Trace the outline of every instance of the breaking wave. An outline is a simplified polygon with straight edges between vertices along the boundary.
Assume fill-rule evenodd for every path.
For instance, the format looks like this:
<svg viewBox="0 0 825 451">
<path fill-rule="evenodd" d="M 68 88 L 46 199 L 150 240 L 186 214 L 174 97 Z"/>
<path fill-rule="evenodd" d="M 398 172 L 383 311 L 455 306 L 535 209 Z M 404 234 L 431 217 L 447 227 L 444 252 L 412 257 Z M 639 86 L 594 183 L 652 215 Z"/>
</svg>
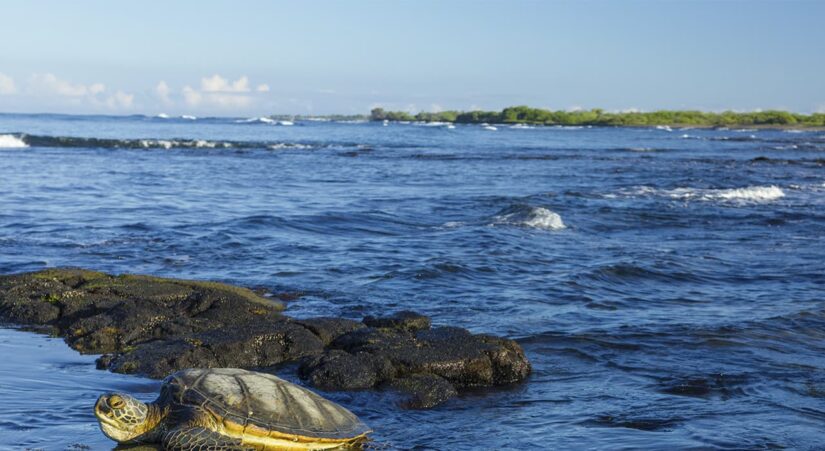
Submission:
<svg viewBox="0 0 825 451">
<path fill-rule="evenodd" d="M 785 194 L 781 188 L 773 186 L 756 186 L 744 188 L 716 190 L 708 194 L 713 198 L 731 200 L 764 201 L 776 200 L 785 196 Z"/>
<path fill-rule="evenodd" d="M 493 225 L 512 225 L 538 229 L 551 230 L 558 230 L 567 228 L 560 215 L 544 207 L 533 207 L 525 205 L 519 205 L 503 210 L 493 217 Z"/>
<path fill-rule="evenodd" d="M 236 120 L 235 123 L 244 123 L 249 124 L 254 123 L 275 124 L 277 121 L 267 117 L 258 117 L 256 118 L 250 118 L 246 119 Z"/>
<path fill-rule="evenodd" d="M 25 148 L 30 146 L 25 142 L 18 136 L 7 134 L 0 134 L 0 148 Z"/>
<path fill-rule="evenodd" d="M 270 149 L 276 150 L 285 149 L 312 149 L 318 147 L 311 145 L 307 144 L 295 143 L 275 143 L 267 146 Z"/>
<path fill-rule="evenodd" d="M 261 124 L 276 125 L 289 126 L 294 125 L 294 121 L 284 120 L 277 120 L 267 117 L 255 117 L 257 118 L 252 118 L 237 120 L 233 122 L 243 124 Z"/>
<path fill-rule="evenodd" d="M 695 200 L 702 201 L 718 201 L 737 202 L 756 203 L 773 201 L 785 197 L 785 192 L 779 187 L 772 185 L 768 186 L 752 186 L 740 188 L 720 189 L 678 188 L 668 190 L 642 186 L 626 192 L 624 194 L 632 196 L 644 196 L 649 195 L 669 197 L 669 198 L 687 201 Z"/>
<path fill-rule="evenodd" d="M 261 149 L 311 149 L 325 146 L 303 143 L 275 142 L 236 141 L 190 139 L 120 139 L 50 136 L 18 134 L 1 134 L 0 139 L 0 148 L 46 147 L 53 148 L 86 148 L 109 149 Z"/>
</svg>

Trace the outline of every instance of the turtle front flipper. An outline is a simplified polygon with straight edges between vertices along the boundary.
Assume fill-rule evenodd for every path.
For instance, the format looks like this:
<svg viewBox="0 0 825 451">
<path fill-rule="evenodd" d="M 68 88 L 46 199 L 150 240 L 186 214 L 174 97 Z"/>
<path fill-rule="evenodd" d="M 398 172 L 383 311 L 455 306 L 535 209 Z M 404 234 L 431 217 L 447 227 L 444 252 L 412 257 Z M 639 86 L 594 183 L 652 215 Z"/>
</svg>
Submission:
<svg viewBox="0 0 825 451">
<path fill-rule="evenodd" d="M 200 427 L 182 427 L 169 431 L 163 438 L 164 450 L 181 451 L 197 451 L 201 450 L 218 451 L 254 451 L 254 449 L 244 446 L 240 440 L 225 436 L 208 429 Z"/>
</svg>

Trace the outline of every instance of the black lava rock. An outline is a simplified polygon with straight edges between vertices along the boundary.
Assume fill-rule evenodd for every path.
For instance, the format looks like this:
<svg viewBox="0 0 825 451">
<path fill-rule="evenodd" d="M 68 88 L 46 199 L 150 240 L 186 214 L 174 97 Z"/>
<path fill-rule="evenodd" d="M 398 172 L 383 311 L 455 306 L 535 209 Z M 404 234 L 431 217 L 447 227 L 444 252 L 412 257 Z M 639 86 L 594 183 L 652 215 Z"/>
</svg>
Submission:
<svg viewBox="0 0 825 451">
<path fill-rule="evenodd" d="M 507 384 L 524 380 L 530 372 L 530 365 L 520 346 L 512 340 L 486 335 L 474 335 L 463 329 L 452 327 L 431 328 L 430 317 L 407 311 L 384 317 L 367 317 L 361 322 L 338 318 L 315 318 L 296 320 L 282 315 L 283 305 L 247 289 L 224 284 L 133 275 L 116 276 L 78 269 L 52 269 L 44 271 L 0 277 L 0 320 L 33 326 L 45 326 L 64 338 L 72 348 L 84 353 L 105 354 L 97 360 L 98 368 L 159 378 L 181 369 L 195 367 L 227 367 L 267 369 L 286 362 L 300 362 L 299 375 L 312 385 L 325 390 L 367 389 L 385 385 L 409 394 L 405 406 L 417 408 L 432 407 L 454 396 L 459 388 Z"/>
</svg>

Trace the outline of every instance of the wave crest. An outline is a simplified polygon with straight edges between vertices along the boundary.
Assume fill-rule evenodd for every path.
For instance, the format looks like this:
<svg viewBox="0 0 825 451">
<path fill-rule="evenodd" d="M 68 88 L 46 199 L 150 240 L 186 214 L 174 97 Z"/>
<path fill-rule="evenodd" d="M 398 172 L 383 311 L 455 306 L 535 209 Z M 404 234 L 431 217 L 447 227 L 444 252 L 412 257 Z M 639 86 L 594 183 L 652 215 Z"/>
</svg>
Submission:
<svg viewBox="0 0 825 451">
<path fill-rule="evenodd" d="M 533 207 L 524 205 L 520 205 L 503 210 L 493 218 L 493 225 L 513 225 L 531 228 L 550 230 L 556 230 L 565 229 L 566 227 L 560 215 L 544 207 Z"/>
<path fill-rule="evenodd" d="M 237 123 L 257 123 L 274 124 L 277 122 L 276 121 L 270 118 L 266 117 L 259 117 L 255 118 L 251 118 L 239 120 L 234 121 Z"/>
<path fill-rule="evenodd" d="M 26 148 L 30 146 L 20 137 L 13 135 L 7 134 L 2 134 L 0 137 L 0 148 Z"/>
<path fill-rule="evenodd" d="M 749 203 L 768 202 L 785 197 L 785 193 L 780 187 L 773 185 L 767 186 L 752 186 L 740 188 L 718 189 L 685 188 L 665 189 L 659 189 L 647 186 L 638 187 L 624 194 L 634 196 L 662 196 L 685 201 L 697 200 L 704 201 L 743 202 Z"/>
<path fill-rule="evenodd" d="M 258 117 L 254 118 L 250 118 L 246 119 L 236 120 L 235 123 L 244 124 L 262 124 L 275 125 L 290 126 L 294 125 L 294 121 L 284 120 L 277 120 L 267 117 Z"/>
<path fill-rule="evenodd" d="M 717 198 L 728 200 L 766 201 L 775 200 L 784 197 L 785 195 L 784 191 L 779 187 L 771 185 L 772 186 L 755 186 L 744 188 L 717 190 L 717 192 L 712 194 Z"/>
<path fill-rule="evenodd" d="M 0 139 L 0 148 L 42 147 L 55 148 L 86 148 L 109 149 L 262 149 L 312 149 L 324 146 L 314 144 L 265 141 L 215 141 L 199 139 L 182 139 L 178 138 L 162 139 L 120 139 L 38 135 L 16 134 L 1 134 Z"/>
</svg>

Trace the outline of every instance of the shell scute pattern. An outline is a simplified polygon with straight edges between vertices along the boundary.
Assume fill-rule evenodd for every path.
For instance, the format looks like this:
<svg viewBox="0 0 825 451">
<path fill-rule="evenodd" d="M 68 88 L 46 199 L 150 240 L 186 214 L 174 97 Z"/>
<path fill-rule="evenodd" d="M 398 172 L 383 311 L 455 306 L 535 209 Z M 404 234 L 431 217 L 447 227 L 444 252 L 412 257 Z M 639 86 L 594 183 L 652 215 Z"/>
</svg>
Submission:
<svg viewBox="0 0 825 451">
<path fill-rule="evenodd" d="M 213 412 L 226 426 L 260 436 L 275 434 L 284 434 L 331 439 L 354 437 L 370 431 L 353 413 L 310 391 L 271 375 L 233 369 L 191 369 L 178 372 L 168 378 L 166 382 L 174 396 L 175 401 L 185 405 L 196 405 Z"/>
</svg>

